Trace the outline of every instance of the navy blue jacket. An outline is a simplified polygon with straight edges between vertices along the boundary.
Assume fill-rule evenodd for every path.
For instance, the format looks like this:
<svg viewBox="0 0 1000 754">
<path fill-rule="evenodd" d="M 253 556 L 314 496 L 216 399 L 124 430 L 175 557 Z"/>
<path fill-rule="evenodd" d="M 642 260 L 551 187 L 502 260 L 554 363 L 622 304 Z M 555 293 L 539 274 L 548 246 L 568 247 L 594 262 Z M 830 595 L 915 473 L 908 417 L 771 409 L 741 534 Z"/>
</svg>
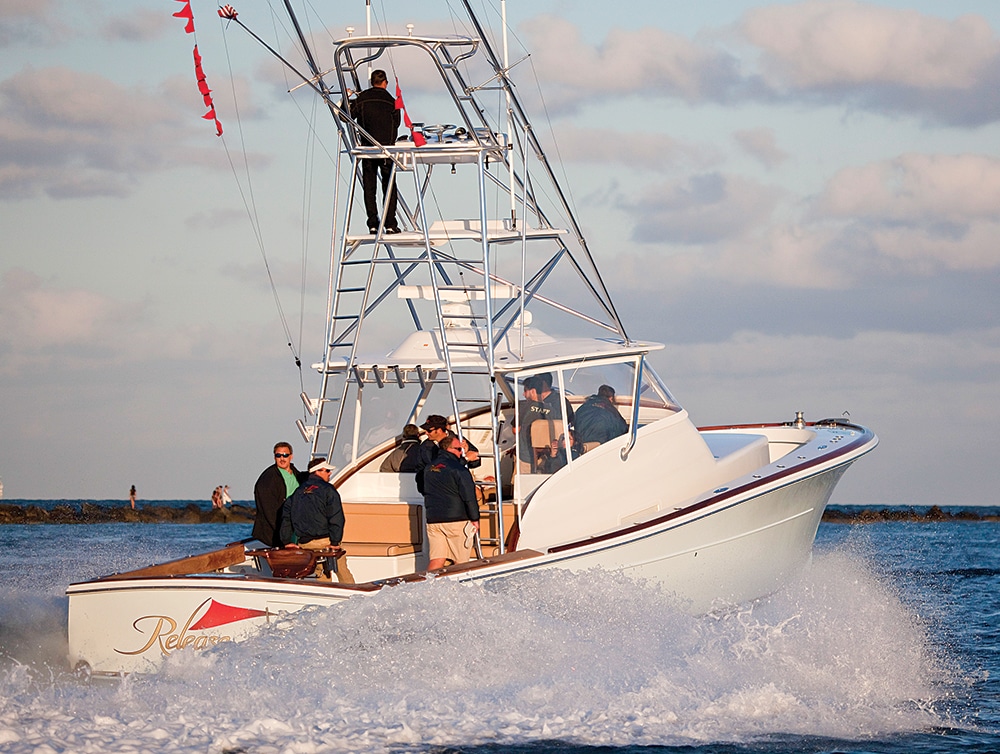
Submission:
<svg viewBox="0 0 1000 754">
<path fill-rule="evenodd" d="M 628 432 L 628 425 L 615 406 L 605 399 L 595 394 L 590 396 L 586 400 L 577 410 L 575 416 L 575 439 L 578 444 L 593 442 L 604 443 Z"/>
<path fill-rule="evenodd" d="M 280 531 L 281 539 L 284 544 L 295 542 L 302 544 L 328 536 L 332 545 L 339 545 L 343 537 L 345 518 L 340 496 L 335 487 L 315 474 L 311 474 L 285 502 Z"/>
<path fill-rule="evenodd" d="M 425 494 L 424 483 L 424 470 L 429 466 L 438 458 L 441 453 L 438 443 L 428 438 L 423 441 L 420 445 L 418 451 L 416 474 L 416 482 L 418 489 L 421 494 Z M 470 463 L 463 460 L 463 464 L 469 469 L 481 467 L 482 461 L 480 457 Z M 478 453 L 478 448 L 472 443 L 467 440 L 468 446 L 468 451 Z"/>
<path fill-rule="evenodd" d="M 435 461 L 424 469 L 423 481 L 425 500 L 425 515 L 427 523 L 442 523 L 460 521 L 478 521 L 480 516 L 473 477 L 461 458 L 450 452 L 441 452 Z"/>
</svg>

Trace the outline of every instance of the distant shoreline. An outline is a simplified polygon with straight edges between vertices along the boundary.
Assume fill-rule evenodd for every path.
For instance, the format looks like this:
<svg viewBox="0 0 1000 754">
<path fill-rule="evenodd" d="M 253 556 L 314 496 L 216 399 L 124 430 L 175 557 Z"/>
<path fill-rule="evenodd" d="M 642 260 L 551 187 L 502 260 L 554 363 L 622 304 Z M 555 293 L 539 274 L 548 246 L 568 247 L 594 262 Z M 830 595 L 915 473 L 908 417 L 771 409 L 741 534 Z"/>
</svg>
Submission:
<svg viewBox="0 0 1000 754">
<path fill-rule="evenodd" d="M 252 523 L 256 512 L 254 507 L 235 503 L 228 507 L 220 509 L 205 508 L 193 501 L 182 507 L 169 505 L 141 504 L 133 510 L 127 502 L 121 505 L 104 505 L 82 501 L 74 505 L 69 502 L 43 506 L 38 504 L 21 505 L 0 503 L 0 524 L 89 524 L 112 523 L 175 523 L 179 524 L 240 523 Z"/>
<path fill-rule="evenodd" d="M 822 520 L 827 523 L 837 523 L 860 524 L 893 521 L 934 523 L 939 522 L 959 522 L 963 521 L 974 522 L 991 522 L 1000 521 L 1000 515 L 996 507 L 984 506 L 982 510 L 977 511 L 974 507 L 944 507 L 934 505 L 927 507 L 891 506 L 870 508 L 861 506 L 840 507 L 836 506 L 827 507 Z"/>
<path fill-rule="evenodd" d="M 59 502 L 55 504 L 41 505 L 46 501 L 22 502 L 27 504 L 0 503 L 0 525 L 13 524 L 77 524 L 132 523 L 221 524 L 252 523 L 256 512 L 254 506 L 237 503 L 222 509 L 209 509 L 193 501 L 185 505 L 159 505 L 155 503 L 141 504 L 134 510 L 126 503 L 105 505 L 86 501 Z M 822 522 L 838 524 L 862 524 L 884 522 L 1000 522 L 1000 513 L 998 507 L 983 507 L 981 511 L 971 507 L 932 506 L 830 506 L 824 513 Z"/>
</svg>

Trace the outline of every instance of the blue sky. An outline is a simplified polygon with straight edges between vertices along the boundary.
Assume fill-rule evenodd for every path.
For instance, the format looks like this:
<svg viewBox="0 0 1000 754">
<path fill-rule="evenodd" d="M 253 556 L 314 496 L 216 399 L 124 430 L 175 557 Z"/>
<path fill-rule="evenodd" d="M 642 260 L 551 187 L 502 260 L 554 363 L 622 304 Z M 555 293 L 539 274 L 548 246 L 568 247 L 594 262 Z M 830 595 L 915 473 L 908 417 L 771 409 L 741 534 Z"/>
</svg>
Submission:
<svg viewBox="0 0 1000 754">
<path fill-rule="evenodd" d="M 834 503 L 1000 504 L 995 430 L 1000 419 L 1000 3 L 976 2 L 632 2 L 628 19 L 615 4 L 509 1 L 508 18 L 531 55 L 516 71 L 543 138 L 553 138 L 585 229 L 632 335 L 667 343 L 654 365 L 698 425 L 849 414 L 877 431 L 883 444 L 843 479 Z M 321 356 L 316 317 L 323 307 L 330 190 L 328 165 L 305 173 L 309 99 L 288 97 L 282 73 L 242 32 L 219 23 L 214 4 L 193 0 L 200 49 L 226 135 L 217 139 L 195 87 L 191 46 L 170 0 L 121 3 L 0 0 L 0 472 L 7 498 L 125 498 L 132 483 L 143 499 L 207 498 L 218 483 L 245 499 L 278 438 L 292 441 L 301 458 L 307 450 L 294 429 L 301 387 L 241 195 L 250 188 L 240 164 L 248 162 L 265 251 L 296 349 L 307 365 Z M 376 15 L 430 29 L 449 14 L 432 3 L 375 3 Z M 241 19 L 284 51 L 292 49 L 263 0 L 236 3 Z M 363 3 L 342 2 L 329 28 L 364 27 Z M 404 80 L 409 110 L 420 120 L 422 82 Z M 304 387 L 315 395 L 317 380 L 306 370 Z"/>
</svg>

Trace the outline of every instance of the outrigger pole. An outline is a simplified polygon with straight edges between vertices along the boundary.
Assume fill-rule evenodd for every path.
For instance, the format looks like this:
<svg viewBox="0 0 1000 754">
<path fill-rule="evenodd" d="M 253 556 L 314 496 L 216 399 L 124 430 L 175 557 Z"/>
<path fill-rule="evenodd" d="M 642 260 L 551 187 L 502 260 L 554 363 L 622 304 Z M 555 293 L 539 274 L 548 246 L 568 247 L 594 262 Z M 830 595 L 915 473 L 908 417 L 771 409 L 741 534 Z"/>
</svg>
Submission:
<svg viewBox="0 0 1000 754">
<path fill-rule="evenodd" d="M 523 124 L 526 136 L 545 170 L 571 225 L 600 290 L 595 292 L 608 314 L 613 320 L 620 335 L 627 344 L 631 342 L 593 257 L 582 231 L 559 183 L 531 126 L 528 118 L 510 82 L 507 69 L 498 58 L 469 1 L 463 0 L 463 4 L 475 28 L 491 64 L 504 83 L 504 87 L 509 97 L 509 101 Z M 573 259 L 573 254 L 569 251 L 569 257 Z"/>
</svg>

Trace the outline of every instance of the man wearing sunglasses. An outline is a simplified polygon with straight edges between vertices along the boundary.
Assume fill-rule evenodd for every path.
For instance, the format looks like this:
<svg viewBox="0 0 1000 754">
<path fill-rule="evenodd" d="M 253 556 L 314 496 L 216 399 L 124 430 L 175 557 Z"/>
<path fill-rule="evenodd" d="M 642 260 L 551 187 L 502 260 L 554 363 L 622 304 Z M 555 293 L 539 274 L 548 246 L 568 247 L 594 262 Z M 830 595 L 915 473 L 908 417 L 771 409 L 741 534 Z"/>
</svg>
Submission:
<svg viewBox="0 0 1000 754">
<path fill-rule="evenodd" d="M 260 475 L 254 487 L 254 496 L 256 507 L 256 512 L 252 536 L 267 546 L 282 547 L 279 535 L 280 529 L 280 516 L 283 503 L 309 475 L 299 471 L 292 465 L 292 449 L 289 443 L 279 442 L 274 447 L 274 464 L 265 469 Z"/>
</svg>

